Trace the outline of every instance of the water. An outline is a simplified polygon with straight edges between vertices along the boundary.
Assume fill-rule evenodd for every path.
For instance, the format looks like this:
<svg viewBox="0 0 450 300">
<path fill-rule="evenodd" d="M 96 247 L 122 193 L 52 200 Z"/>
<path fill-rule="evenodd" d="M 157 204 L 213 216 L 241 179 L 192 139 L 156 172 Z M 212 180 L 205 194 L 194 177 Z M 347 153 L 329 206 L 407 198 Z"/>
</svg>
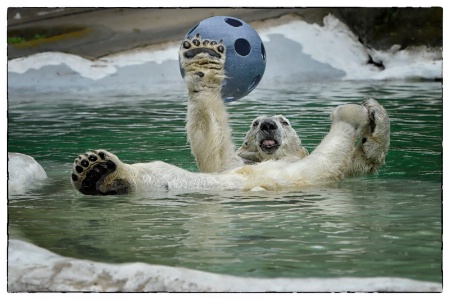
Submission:
<svg viewBox="0 0 450 300">
<path fill-rule="evenodd" d="M 296 190 L 258 193 L 244 192 L 178 192 L 99 197 L 85 196 L 72 189 L 70 182 L 71 165 L 74 157 L 88 149 L 105 148 L 115 153 L 127 163 L 162 160 L 195 172 L 196 166 L 186 141 L 184 127 L 186 91 L 181 86 L 164 92 L 91 94 L 49 93 L 32 94 L 21 91 L 9 91 L 8 108 L 8 151 L 19 152 L 33 156 L 46 170 L 49 178 L 23 195 L 10 196 L 8 206 L 9 238 L 21 238 L 62 255 L 105 262 L 137 262 L 184 267 L 218 273 L 258 277 L 289 277 L 294 278 L 355 276 L 359 277 L 392 276 L 441 282 L 442 244 L 441 184 L 442 180 L 442 83 L 428 82 L 333 82 L 278 85 L 274 87 L 261 86 L 245 98 L 229 105 L 236 144 L 240 144 L 252 119 L 258 115 L 281 113 L 288 117 L 308 150 L 312 151 L 329 129 L 328 115 L 334 106 L 374 96 L 387 110 L 391 119 L 391 149 L 379 174 L 348 179 L 338 183 Z"/>
</svg>

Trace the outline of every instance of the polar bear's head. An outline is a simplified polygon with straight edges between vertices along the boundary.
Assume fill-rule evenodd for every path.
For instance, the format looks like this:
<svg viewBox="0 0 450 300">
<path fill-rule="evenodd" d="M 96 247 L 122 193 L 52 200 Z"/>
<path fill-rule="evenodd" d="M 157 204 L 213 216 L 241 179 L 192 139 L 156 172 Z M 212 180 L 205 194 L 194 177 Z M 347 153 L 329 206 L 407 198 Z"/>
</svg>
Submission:
<svg viewBox="0 0 450 300">
<path fill-rule="evenodd" d="M 308 151 L 301 145 L 301 141 L 294 129 L 292 128 L 288 119 L 281 115 L 277 115 L 272 117 L 264 116 L 260 116 L 253 120 L 249 130 L 246 135 L 244 142 L 237 152 L 237 155 L 246 160 L 252 162 L 259 162 L 267 160 L 292 159 L 302 158 L 308 155 Z"/>
</svg>

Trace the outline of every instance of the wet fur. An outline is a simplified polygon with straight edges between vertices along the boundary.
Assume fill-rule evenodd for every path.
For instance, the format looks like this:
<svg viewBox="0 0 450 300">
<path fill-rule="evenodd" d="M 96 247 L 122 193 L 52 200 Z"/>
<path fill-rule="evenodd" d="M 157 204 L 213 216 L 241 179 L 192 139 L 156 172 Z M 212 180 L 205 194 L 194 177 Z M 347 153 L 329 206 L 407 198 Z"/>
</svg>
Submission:
<svg viewBox="0 0 450 300">
<path fill-rule="evenodd" d="M 71 178 L 73 186 L 82 193 L 92 195 L 103 195 L 176 189 L 227 190 L 248 190 L 255 191 L 293 188 L 336 181 L 349 176 L 374 172 L 383 164 L 389 147 L 389 119 L 383 107 L 374 99 L 369 99 L 360 104 L 349 104 L 336 107 L 331 115 L 332 123 L 330 130 L 314 151 L 310 154 L 302 147 L 300 139 L 285 117 L 280 115 L 269 117 L 258 117 L 252 124 L 243 144 L 236 152 L 229 123 L 229 117 L 221 97 L 221 84 L 225 77 L 224 68 L 226 50 L 222 42 L 205 41 L 198 36 L 184 41 L 180 50 L 181 63 L 185 71 L 184 79 L 188 89 L 188 103 L 186 129 L 192 152 L 201 173 L 190 172 L 167 163 L 156 161 L 147 163 L 125 164 L 115 155 L 105 150 L 97 150 L 77 156 L 73 165 Z M 270 130 L 259 127 L 263 120 L 271 120 L 270 139 L 277 139 L 277 147 L 273 149 L 274 141 L 270 140 L 262 143 L 267 149 L 261 149 L 261 134 Z M 217 54 L 211 56 L 211 51 Z"/>
</svg>

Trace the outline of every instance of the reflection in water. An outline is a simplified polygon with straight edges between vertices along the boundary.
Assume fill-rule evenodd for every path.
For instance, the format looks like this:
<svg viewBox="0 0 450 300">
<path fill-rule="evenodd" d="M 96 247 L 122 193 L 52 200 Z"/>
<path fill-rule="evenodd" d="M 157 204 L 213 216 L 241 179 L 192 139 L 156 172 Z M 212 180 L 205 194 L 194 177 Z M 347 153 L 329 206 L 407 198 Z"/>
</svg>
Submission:
<svg viewBox="0 0 450 300">
<path fill-rule="evenodd" d="M 24 195 L 10 196 L 8 208 L 9 235 L 25 239 L 62 255 L 108 262 L 140 262 L 185 267 L 235 275 L 265 277 L 394 276 L 441 281 L 441 242 L 442 104 L 440 83 L 373 83 L 335 82 L 326 86 L 319 84 L 277 86 L 277 90 L 257 89 L 246 98 L 229 105 L 236 143 L 240 144 L 251 121 L 257 115 L 282 113 L 290 119 L 308 150 L 312 151 L 327 131 L 331 122 L 326 118 L 335 105 L 357 101 L 374 96 L 385 106 L 392 120 L 391 148 L 385 166 L 378 175 L 347 179 L 339 183 L 296 190 L 260 193 L 244 192 L 203 192 L 193 191 L 98 197 L 84 196 L 73 190 L 70 183 L 70 169 L 73 158 L 86 149 L 105 148 L 114 152 L 126 162 L 161 160 L 195 171 L 196 167 L 187 144 L 184 130 L 185 104 L 178 99 L 184 99 L 184 91 L 175 91 L 170 95 L 114 95 L 77 98 L 72 95 L 36 95 L 39 101 L 20 94 L 10 94 L 8 115 L 8 150 L 32 155 L 45 169 L 49 178 Z"/>
</svg>

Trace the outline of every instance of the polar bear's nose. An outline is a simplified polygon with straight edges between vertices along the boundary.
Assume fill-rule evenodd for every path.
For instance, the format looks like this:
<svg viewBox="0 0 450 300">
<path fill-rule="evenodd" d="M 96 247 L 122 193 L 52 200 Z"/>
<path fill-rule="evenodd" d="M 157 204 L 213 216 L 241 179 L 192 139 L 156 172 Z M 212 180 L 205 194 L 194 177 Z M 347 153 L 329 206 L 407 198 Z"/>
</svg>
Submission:
<svg viewBox="0 0 450 300">
<path fill-rule="evenodd" d="M 262 122 L 260 126 L 260 130 L 267 132 L 275 130 L 278 128 L 276 123 L 272 120 L 268 119 Z"/>
</svg>

